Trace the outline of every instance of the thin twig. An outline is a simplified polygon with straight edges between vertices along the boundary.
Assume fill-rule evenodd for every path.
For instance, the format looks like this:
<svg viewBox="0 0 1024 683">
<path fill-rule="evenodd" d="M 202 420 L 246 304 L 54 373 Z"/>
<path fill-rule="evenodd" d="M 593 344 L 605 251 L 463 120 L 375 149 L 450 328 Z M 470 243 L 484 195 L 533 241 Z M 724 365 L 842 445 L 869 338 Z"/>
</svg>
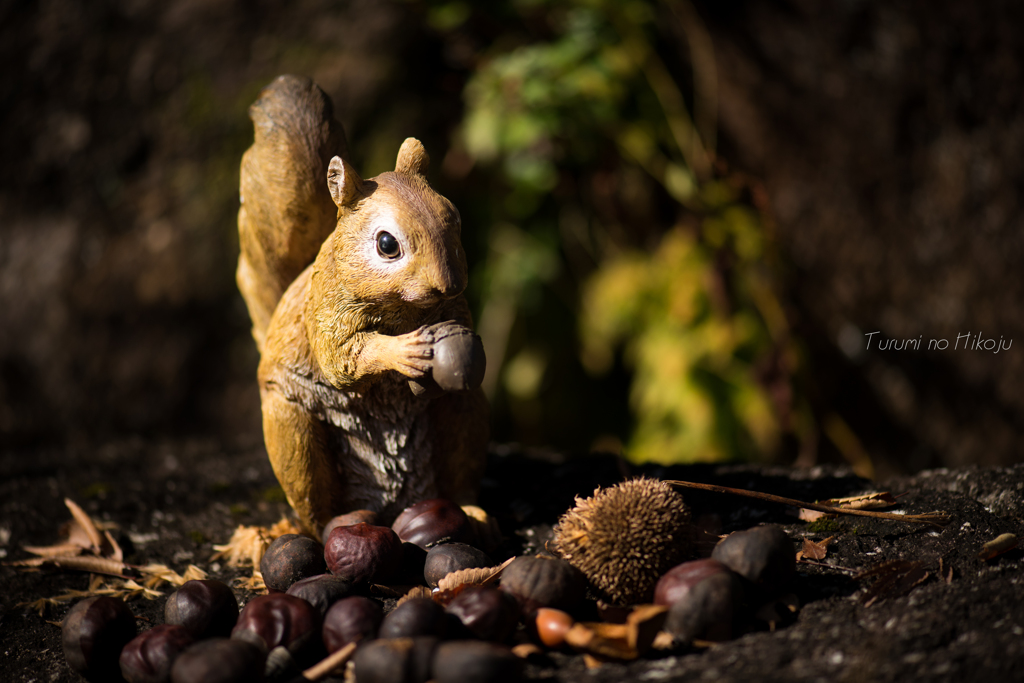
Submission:
<svg viewBox="0 0 1024 683">
<path fill-rule="evenodd" d="M 664 483 L 675 486 L 698 489 L 721 493 L 728 493 L 791 506 L 832 514 L 852 515 L 928 524 L 933 526 L 940 527 L 948 523 L 949 519 L 948 514 L 941 512 L 936 512 L 913 515 L 887 513 L 875 511 L 836 507 L 814 503 L 809 503 L 770 494 L 709 484 L 688 482 L 675 480 L 668 480 Z"/>
<path fill-rule="evenodd" d="M 347 662 L 356 649 L 357 643 L 353 642 L 340 649 L 312 667 L 303 671 L 302 677 L 312 681 L 316 681 L 324 677 Z"/>
</svg>

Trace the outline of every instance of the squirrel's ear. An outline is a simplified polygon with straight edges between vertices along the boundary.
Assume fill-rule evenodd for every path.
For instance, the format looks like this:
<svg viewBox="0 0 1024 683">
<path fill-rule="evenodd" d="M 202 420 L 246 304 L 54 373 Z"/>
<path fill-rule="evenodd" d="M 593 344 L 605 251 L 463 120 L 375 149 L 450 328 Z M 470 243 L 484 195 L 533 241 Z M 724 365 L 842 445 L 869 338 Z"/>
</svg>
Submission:
<svg viewBox="0 0 1024 683">
<path fill-rule="evenodd" d="M 350 206 L 363 195 L 362 180 L 358 174 L 350 164 L 338 156 L 334 156 L 329 165 L 327 177 L 329 189 L 334 203 L 339 207 Z"/>
<path fill-rule="evenodd" d="M 395 172 L 401 173 L 425 175 L 429 165 L 429 157 L 424 147 L 420 141 L 410 137 L 404 141 L 399 151 L 396 164 Z"/>
</svg>

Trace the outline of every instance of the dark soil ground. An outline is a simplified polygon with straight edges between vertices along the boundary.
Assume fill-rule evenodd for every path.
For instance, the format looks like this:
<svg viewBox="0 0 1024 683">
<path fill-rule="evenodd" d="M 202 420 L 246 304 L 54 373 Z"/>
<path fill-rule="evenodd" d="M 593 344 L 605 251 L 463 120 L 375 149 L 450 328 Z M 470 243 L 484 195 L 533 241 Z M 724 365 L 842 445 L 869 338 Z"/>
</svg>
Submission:
<svg viewBox="0 0 1024 683">
<path fill-rule="evenodd" d="M 811 501 L 878 490 L 906 493 L 897 509 L 912 513 L 943 510 L 952 521 L 941 529 L 901 522 L 849 517 L 819 534 L 784 507 L 697 491 L 683 493 L 702 522 L 726 532 L 764 523 L 781 523 L 798 548 L 802 539 L 835 536 L 821 565 L 800 564 L 792 588 L 801 605 L 797 614 L 770 627 L 752 619 L 737 639 L 708 648 L 682 648 L 587 671 L 582 656 L 557 653 L 528 663 L 528 678 L 570 681 L 674 680 L 885 681 L 1018 681 L 1024 660 L 1024 553 L 1019 547 L 986 562 L 976 557 L 983 544 L 1006 532 L 1024 536 L 1024 465 L 1000 469 L 932 470 L 911 477 L 872 484 L 841 470 L 799 471 L 748 466 L 702 466 L 644 469 L 645 474 L 746 488 Z M 176 442 L 124 441 L 101 448 L 6 455 L 0 463 L 0 544 L 6 562 L 29 556 L 20 546 L 57 543 L 59 526 L 70 518 L 62 498 L 77 500 L 93 517 L 117 523 L 131 563 L 164 563 L 181 572 L 192 562 L 225 582 L 248 573 L 210 561 L 214 544 L 226 541 L 237 524 L 272 524 L 287 511 L 261 445 L 233 446 L 196 440 Z M 502 525 L 506 554 L 531 553 L 544 543 L 552 525 L 574 499 L 635 472 L 611 457 L 573 458 L 497 447 L 493 452 L 481 500 Z M 22 604 L 89 585 L 87 574 L 46 569 L 31 571 L 0 566 L 0 677 L 5 681 L 80 681 L 64 662 L 58 625 L 69 605 L 48 608 L 42 615 Z M 928 576 L 911 589 L 883 591 L 873 604 L 865 604 L 872 579 L 856 580 L 852 574 L 893 559 L 921 563 Z M 137 599 L 129 603 L 143 628 L 162 622 L 163 601 Z M 252 595 L 239 589 L 242 603 Z"/>
</svg>

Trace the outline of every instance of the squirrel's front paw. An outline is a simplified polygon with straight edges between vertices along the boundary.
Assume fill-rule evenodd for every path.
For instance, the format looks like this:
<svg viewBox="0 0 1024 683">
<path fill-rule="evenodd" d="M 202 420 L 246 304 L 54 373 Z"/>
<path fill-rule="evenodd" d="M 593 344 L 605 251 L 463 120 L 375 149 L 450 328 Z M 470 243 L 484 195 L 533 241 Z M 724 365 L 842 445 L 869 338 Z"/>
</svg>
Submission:
<svg viewBox="0 0 1024 683">
<path fill-rule="evenodd" d="M 434 340 L 433 326 L 424 326 L 412 332 L 394 337 L 392 352 L 392 368 L 405 376 L 411 378 L 419 378 L 425 375 L 431 368 L 431 364 L 434 354 L 433 344 Z"/>
</svg>

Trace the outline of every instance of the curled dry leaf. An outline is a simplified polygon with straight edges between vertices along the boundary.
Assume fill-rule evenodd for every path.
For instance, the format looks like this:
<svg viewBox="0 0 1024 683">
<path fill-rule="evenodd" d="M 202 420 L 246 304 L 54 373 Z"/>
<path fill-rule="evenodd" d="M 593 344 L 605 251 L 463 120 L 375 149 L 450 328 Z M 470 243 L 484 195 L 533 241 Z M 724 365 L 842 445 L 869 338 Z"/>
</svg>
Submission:
<svg viewBox="0 0 1024 683">
<path fill-rule="evenodd" d="M 908 592 L 928 578 L 929 574 L 920 561 L 896 560 L 877 565 L 854 576 L 855 580 L 862 580 L 868 578 L 875 578 L 874 582 L 861 598 L 866 607 L 878 601 L 900 596 Z"/>
<path fill-rule="evenodd" d="M 301 529 L 293 522 L 287 518 L 283 518 L 270 528 L 241 525 L 235 529 L 227 544 L 214 546 L 215 553 L 210 560 L 226 559 L 229 566 L 233 567 L 246 566 L 250 565 L 254 567 L 254 577 L 264 553 L 269 545 L 277 538 L 283 535 L 293 533 L 302 533 Z"/>
<path fill-rule="evenodd" d="M 85 511 L 73 501 L 69 498 L 65 498 L 64 502 L 81 528 L 85 531 L 91 545 L 93 552 L 100 553 L 103 546 L 103 539 L 98 528 L 93 521 Z"/>
<path fill-rule="evenodd" d="M 44 557 L 63 557 L 80 555 L 84 549 L 82 546 L 71 543 L 64 543 L 50 546 L 21 546 L 24 550 L 30 553 Z"/>
<path fill-rule="evenodd" d="M 647 652 L 654 644 L 667 616 L 668 608 L 660 605 L 640 605 L 633 609 L 626 618 L 626 623 L 588 622 L 579 622 L 574 624 L 565 635 L 565 643 L 577 650 L 602 660 L 632 660 Z"/>
<path fill-rule="evenodd" d="M 1018 546 L 1018 538 L 1012 533 L 1005 533 L 990 541 L 984 544 L 977 557 L 982 560 L 989 560 Z"/>
<path fill-rule="evenodd" d="M 396 608 L 409 600 L 424 597 L 428 598 L 432 597 L 432 592 L 427 586 L 414 586 L 403 596 L 396 602 Z"/>
<path fill-rule="evenodd" d="M 192 579 L 201 580 L 207 578 L 207 573 L 194 565 L 189 565 L 184 575 L 179 574 L 165 565 L 159 564 L 151 564 L 136 568 L 144 575 L 144 585 L 149 588 L 155 588 L 164 583 L 168 583 L 179 586 Z"/>
<path fill-rule="evenodd" d="M 438 588 L 441 592 L 450 591 L 462 585 L 488 585 L 498 580 L 504 570 L 515 558 L 514 557 L 507 560 L 497 567 L 462 569 L 448 574 L 438 582 Z"/>
</svg>

